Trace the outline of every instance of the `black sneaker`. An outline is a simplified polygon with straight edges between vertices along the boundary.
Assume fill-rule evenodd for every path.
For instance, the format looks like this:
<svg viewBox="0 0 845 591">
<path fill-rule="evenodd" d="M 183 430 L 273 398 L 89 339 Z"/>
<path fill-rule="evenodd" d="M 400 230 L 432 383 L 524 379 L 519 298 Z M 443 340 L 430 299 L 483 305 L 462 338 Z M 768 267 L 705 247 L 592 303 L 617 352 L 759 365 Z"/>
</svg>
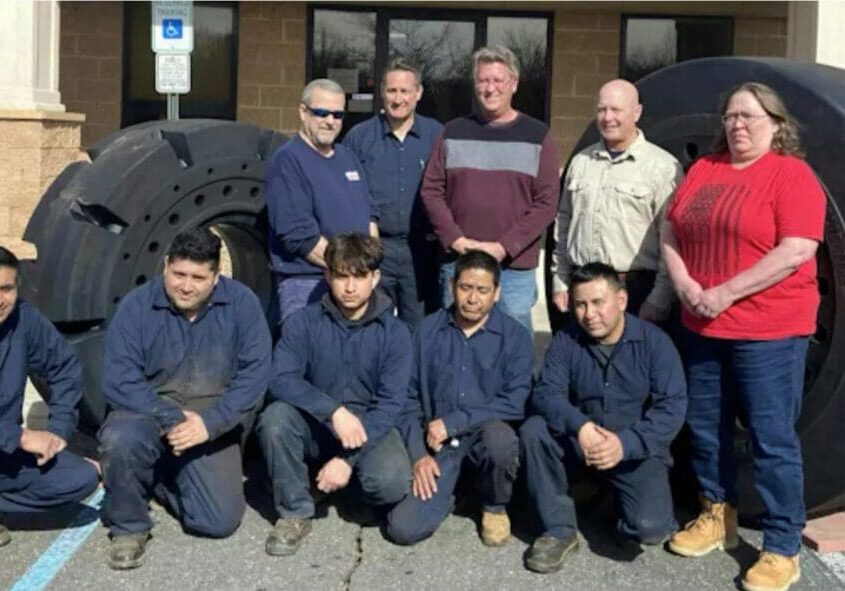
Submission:
<svg viewBox="0 0 845 591">
<path fill-rule="evenodd" d="M 269 534 L 265 544 L 265 549 L 268 554 L 274 556 L 288 556 L 294 554 L 298 549 L 302 541 L 312 528 L 311 518 L 279 518 L 276 523 L 273 530 Z"/>
<path fill-rule="evenodd" d="M 560 539 L 550 536 L 542 536 L 533 543 L 526 555 L 525 562 L 527 569 L 540 573 L 553 573 L 560 569 L 568 555 L 578 549 L 578 535 L 574 534 L 566 539 Z"/>
<path fill-rule="evenodd" d="M 4 546 L 11 542 L 11 534 L 7 528 L 2 524 L 0 524 L 0 547 Z"/>
<path fill-rule="evenodd" d="M 118 535 L 112 537 L 108 565 L 115 570 L 127 570 L 137 568 L 142 564 L 147 542 L 150 538 L 150 533 L 146 533 Z"/>
</svg>

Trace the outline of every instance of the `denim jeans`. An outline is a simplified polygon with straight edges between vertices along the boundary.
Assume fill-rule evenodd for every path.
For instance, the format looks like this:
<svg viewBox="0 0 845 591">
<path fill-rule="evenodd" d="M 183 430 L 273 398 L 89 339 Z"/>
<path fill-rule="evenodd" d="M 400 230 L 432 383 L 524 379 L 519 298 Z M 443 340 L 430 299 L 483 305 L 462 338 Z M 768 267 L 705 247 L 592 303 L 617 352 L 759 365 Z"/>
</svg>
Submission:
<svg viewBox="0 0 845 591">
<path fill-rule="evenodd" d="M 272 483 L 274 502 L 278 515 L 284 518 L 311 518 L 315 513 L 315 506 L 310 490 L 309 467 L 319 467 L 332 458 L 342 453 L 341 445 L 329 428 L 312 417 L 284 401 L 274 401 L 266 407 L 259 417 L 257 428 L 258 439 Z M 411 469 L 407 452 L 397 430 L 393 429 L 379 441 L 362 450 L 356 459 L 350 485 L 365 503 L 378 506 L 396 504 L 410 491 Z"/>
<path fill-rule="evenodd" d="M 535 274 L 535 269 L 527 270 L 502 268 L 500 283 L 501 290 L 498 304 L 501 310 L 522 324 L 533 334 L 531 311 L 538 297 Z M 454 301 L 452 290 L 452 285 L 455 269 L 455 262 L 442 263 L 440 270 L 440 283 L 442 304 L 445 309 L 451 306 Z"/>
<path fill-rule="evenodd" d="M 587 469 L 576 439 L 558 434 L 552 435 L 543 417 L 533 416 L 526 421 L 520 430 L 522 457 L 529 495 L 539 514 L 544 534 L 563 539 L 573 535 L 577 528 L 575 506 L 568 492 L 570 476 Z M 659 544 L 678 527 L 673 515 L 673 504 L 666 463 L 658 458 L 652 457 L 644 460 L 623 461 L 608 471 L 595 471 L 608 482 L 615 492 L 620 513 L 616 530 L 624 536 L 648 544 Z"/>
<path fill-rule="evenodd" d="M 322 275 L 306 276 L 285 276 L 278 274 L 274 274 L 279 312 L 279 325 L 283 324 L 287 317 L 310 304 L 318 301 L 328 290 L 328 285 Z"/>
<path fill-rule="evenodd" d="M 172 511 L 188 531 L 204 536 L 222 538 L 232 534 L 239 525 L 246 509 L 239 442 L 240 429 L 225 434 L 217 439 L 191 448 L 179 456 L 175 456 L 165 442 L 156 423 L 151 417 L 127 411 L 113 410 L 108 416 L 98 435 L 103 477 L 106 494 L 102 511 L 103 520 L 114 535 L 149 532 L 153 525 L 148 512 L 148 501 L 153 495 Z"/>
<path fill-rule="evenodd" d="M 687 419 L 691 431 L 692 463 L 703 496 L 712 501 L 736 503 L 736 461 L 733 438 L 737 413 L 742 408 L 746 417 L 752 448 L 755 486 L 766 508 L 762 521 L 764 536 L 763 549 L 786 556 L 796 555 L 800 548 L 802 530 L 805 524 L 805 510 L 803 496 L 803 466 L 800 442 L 795 427 L 800 413 L 803 390 L 803 380 L 808 340 L 805 336 L 766 341 L 737 340 L 710 338 L 687 331 L 686 353 L 689 401 Z"/>
<path fill-rule="evenodd" d="M 513 483 L 519 467 L 519 450 L 517 438 L 513 429 L 503 421 L 491 420 L 473 429 L 461 438 L 457 447 L 446 445 L 435 456 L 441 473 L 437 480 L 437 490 L 431 499 L 423 501 L 411 493 L 389 513 L 386 534 L 389 539 L 401 544 L 413 544 L 431 535 L 447 517 L 453 508 L 454 492 L 465 459 L 479 470 L 476 482 L 485 511 L 503 512 L 512 495 Z"/>
</svg>

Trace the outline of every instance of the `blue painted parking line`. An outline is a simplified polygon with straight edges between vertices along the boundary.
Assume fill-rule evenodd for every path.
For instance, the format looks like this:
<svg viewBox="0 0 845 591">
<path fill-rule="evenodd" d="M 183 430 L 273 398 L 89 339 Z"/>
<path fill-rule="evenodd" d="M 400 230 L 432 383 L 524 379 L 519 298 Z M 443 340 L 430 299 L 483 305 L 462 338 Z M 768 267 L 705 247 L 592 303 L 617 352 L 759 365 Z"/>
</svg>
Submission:
<svg viewBox="0 0 845 591">
<path fill-rule="evenodd" d="M 73 555 L 89 536 L 99 523 L 98 515 L 104 495 L 104 489 L 99 487 L 94 494 L 82 503 L 84 505 L 69 526 L 61 533 L 11 589 L 10 591 L 40 591 L 44 589 Z"/>
</svg>

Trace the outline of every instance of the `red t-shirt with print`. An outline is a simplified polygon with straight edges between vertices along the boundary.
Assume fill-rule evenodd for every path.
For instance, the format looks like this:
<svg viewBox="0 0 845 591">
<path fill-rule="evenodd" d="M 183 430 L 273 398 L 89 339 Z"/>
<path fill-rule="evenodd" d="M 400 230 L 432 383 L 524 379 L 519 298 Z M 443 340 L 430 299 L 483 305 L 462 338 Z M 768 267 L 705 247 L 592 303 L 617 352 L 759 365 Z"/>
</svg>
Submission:
<svg viewBox="0 0 845 591">
<path fill-rule="evenodd" d="M 728 153 L 707 156 L 697 161 L 677 190 L 667 215 L 679 245 L 681 255 L 692 278 L 705 289 L 719 285 L 754 265 L 786 237 L 801 237 L 822 241 L 827 198 L 811 168 L 801 159 L 770 152 L 742 170 L 732 168 Z M 816 280 L 817 267 L 815 257 L 780 282 L 736 302 L 714 319 L 696 317 L 684 309 L 682 319 L 685 326 L 694 332 L 710 337 L 736 339 L 768 340 L 814 334 L 819 298 Z"/>
</svg>

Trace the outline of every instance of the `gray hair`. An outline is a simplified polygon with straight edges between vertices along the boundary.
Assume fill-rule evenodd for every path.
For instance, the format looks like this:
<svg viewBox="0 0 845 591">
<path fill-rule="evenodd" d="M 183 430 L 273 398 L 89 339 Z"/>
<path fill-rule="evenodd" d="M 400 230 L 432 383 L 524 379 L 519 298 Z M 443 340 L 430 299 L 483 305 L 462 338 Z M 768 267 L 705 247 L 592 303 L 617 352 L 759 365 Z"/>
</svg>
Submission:
<svg viewBox="0 0 845 591">
<path fill-rule="evenodd" d="M 405 58 L 401 57 L 397 57 L 390 61 L 383 71 L 381 84 L 383 88 L 388 73 L 396 71 L 405 71 L 413 74 L 415 79 L 415 83 L 418 87 L 422 86 L 422 75 L 418 66 Z"/>
<path fill-rule="evenodd" d="M 478 49 L 473 55 L 473 77 L 476 76 L 478 69 L 481 64 L 496 63 L 500 63 L 506 66 L 507 68 L 515 78 L 519 79 L 520 68 L 518 59 L 512 50 L 502 45 L 493 45 Z"/>
<path fill-rule="evenodd" d="M 321 90 L 336 94 L 345 95 L 343 88 L 336 82 L 328 78 L 314 79 L 304 87 L 301 98 L 301 102 L 310 107 L 310 102 L 315 90 Z"/>
</svg>

